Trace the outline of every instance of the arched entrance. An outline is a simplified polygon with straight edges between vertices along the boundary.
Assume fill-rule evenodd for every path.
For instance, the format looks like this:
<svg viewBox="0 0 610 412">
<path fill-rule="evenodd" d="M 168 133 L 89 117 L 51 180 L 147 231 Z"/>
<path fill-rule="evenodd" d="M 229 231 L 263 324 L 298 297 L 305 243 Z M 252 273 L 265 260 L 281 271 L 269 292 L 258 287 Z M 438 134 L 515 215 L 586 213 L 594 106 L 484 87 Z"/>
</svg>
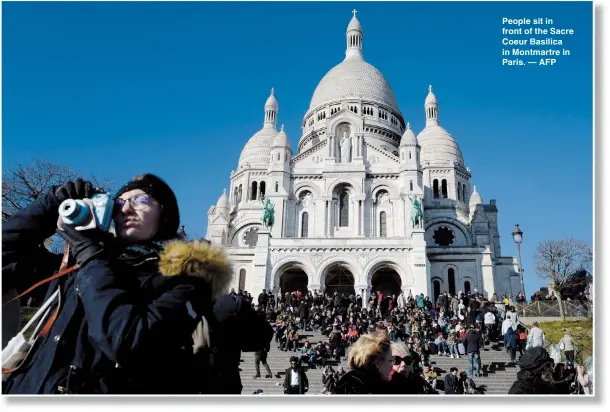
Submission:
<svg viewBox="0 0 610 412">
<path fill-rule="evenodd" d="M 453 268 L 449 268 L 448 271 L 448 280 L 449 292 L 450 294 L 455 296 L 456 292 L 455 279 L 455 272 Z"/>
<path fill-rule="evenodd" d="M 439 280 L 434 280 L 433 283 L 433 299 L 432 301 L 433 305 L 436 305 L 436 302 L 440 294 L 440 291 L 441 285 Z"/>
<path fill-rule="evenodd" d="M 281 275 L 280 280 L 280 287 L 282 293 L 290 293 L 294 291 L 300 291 L 306 294 L 308 290 L 307 288 L 308 284 L 308 277 L 304 270 L 299 267 L 295 266 L 290 266 L 285 269 Z"/>
<path fill-rule="evenodd" d="M 379 291 L 385 296 L 389 296 L 393 295 L 398 296 L 401 291 L 401 280 L 399 275 L 394 269 L 387 267 L 381 267 L 372 275 L 371 281 L 372 291 L 375 292 Z"/>
<path fill-rule="evenodd" d="M 355 284 L 354 276 L 346 265 L 341 263 L 337 263 L 328 268 L 324 283 L 325 288 L 324 293 L 332 295 L 336 291 L 340 294 L 346 293 L 348 296 L 355 293 L 354 283 Z"/>
<path fill-rule="evenodd" d="M 471 293 L 471 286 L 469 281 L 465 281 L 464 284 L 464 293 L 467 295 Z"/>
</svg>

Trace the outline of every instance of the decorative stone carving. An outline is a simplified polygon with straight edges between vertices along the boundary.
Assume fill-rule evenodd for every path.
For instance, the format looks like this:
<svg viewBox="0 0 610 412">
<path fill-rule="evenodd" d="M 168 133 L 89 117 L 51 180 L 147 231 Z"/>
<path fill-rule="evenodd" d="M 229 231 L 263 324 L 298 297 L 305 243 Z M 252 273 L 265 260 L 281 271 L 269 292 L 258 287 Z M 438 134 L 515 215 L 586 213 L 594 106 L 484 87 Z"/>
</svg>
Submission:
<svg viewBox="0 0 610 412">
<path fill-rule="evenodd" d="M 378 201 L 379 205 L 381 205 L 388 204 L 390 201 L 390 197 L 388 193 L 386 192 L 379 196 Z"/>
<path fill-rule="evenodd" d="M 243 237 L 245 244 L 251 248 L 253 248 L 257 245 L 258 237 L 258 232 L 259 228 L 257 227 L 252 227 L 245 231 Z"/>
<path fill-rule="evenodd" d="M 319 266 L 323 258 L 324 257 L 320 254 L 316 254 L 312 256 L 311 259 L 312 262 L 316 268 Z"/>
<path fill-rule="evenodd" d="M 371 155 L 368 159 L 371 164 L 374 164 L 379 162 L 379 158 L 378 156 Z"/>
<path fill-rule="evenodd" d="M 270 256 L 270 261 L 273 266 L 277 261 L 279 257 L 278 254 L 274 253 L 271 253 Z"/>
<path fill-rule="evenodd" d="M 363 254 L 362 254 L 358 256 L 358 260 L 359 262 L 363 268 L 365 267 L 367 262 L 368 262 L 368 256 Z"/>
<path fill-rule="evenodd" d="M 312 197 L 311 193 L 307 193 L 301 200 L 302 207 L 305 208 L 306 208 L 312 204 Z"/>
<path fill-rule="evenodd" d="M 322 162 L 323 160 L 324 159 L 320 156 L 316 155 L 317 156 L 313 156 L 312 159 L 313 163 L 318 164 Z"/>
</svg>

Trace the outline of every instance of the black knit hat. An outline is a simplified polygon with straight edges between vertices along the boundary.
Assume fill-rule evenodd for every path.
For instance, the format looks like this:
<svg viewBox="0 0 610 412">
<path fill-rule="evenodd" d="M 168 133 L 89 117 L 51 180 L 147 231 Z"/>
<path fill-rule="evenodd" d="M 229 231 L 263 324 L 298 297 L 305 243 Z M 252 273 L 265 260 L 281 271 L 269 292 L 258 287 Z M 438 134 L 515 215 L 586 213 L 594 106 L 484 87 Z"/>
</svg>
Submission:
<svg viewBox="0 0 610 412">
<path fill-rule="evenodd" d="M 534 347 L 525 351 L 521 357 L 518 363 L 519 367 L 523 370 L 535 370 L 546 364 L 551 362 L 551 358 L 545 348 L 541 347 Z"/>
<path fill-rule="evenodd" d="M 158 231 L 153 240 L 167 240 L 176 237 L 180 220 L 178 205 L 175 195 L 171 188 L 160 178 L 152 174 L 143 174 L 135 177 L 129 182 L 119 189 L 114 198 L 118 198 L 121 194 L 131 190 L 140 189 L 146 193 L 151 195 L 154 199 L 162 205 L 162 220 Z"/>
</svg>

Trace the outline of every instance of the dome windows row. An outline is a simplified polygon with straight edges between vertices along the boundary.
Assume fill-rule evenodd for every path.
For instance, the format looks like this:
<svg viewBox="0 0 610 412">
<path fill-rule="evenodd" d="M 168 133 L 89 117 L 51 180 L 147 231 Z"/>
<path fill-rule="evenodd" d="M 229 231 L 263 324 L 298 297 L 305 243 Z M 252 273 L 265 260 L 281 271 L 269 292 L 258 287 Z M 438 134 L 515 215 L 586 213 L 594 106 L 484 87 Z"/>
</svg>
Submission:
<svg viewBox="0 0 610 412">
<path fill-rule="evenodd" d="M 398 117 L 381 108 L 376 108 L 373 106 L 360 104 L 348 103 L 347 105 L 347 109 L 356 114 L 360 114 L 369 117 L 382 121 L 386 121 L 398 129 L 402 133 L 404 126 Z M 320 122 L 326 120 L 327 116 L 332 116 L 341 111 L 342 107 L 341 105 L 332 105 L 311 114 L 305 118 L 303 125 L 304 128 L 310 128 Z"/>
<path fill-rule="evenodd" d="M 439 184 L 439 179 L 433 179 L 433 195 L 434 199 L 444 198 L 444 199 L 448 198 L 448 186 L 447 179 L 442 179 Z M 458 181 L 456 197 L 458 201 L 464 202 L 468 197 L 468 188 L 466 184 Z"/>
</svg>

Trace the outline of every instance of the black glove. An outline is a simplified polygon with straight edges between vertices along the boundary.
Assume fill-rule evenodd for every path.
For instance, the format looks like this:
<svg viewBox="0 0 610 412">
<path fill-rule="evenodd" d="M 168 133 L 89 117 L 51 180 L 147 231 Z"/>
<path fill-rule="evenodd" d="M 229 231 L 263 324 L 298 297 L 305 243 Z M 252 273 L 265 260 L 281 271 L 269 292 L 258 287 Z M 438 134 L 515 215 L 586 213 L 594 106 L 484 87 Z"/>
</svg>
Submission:
<svg viewBox="0 0 610 412">
<path fill-rule="evenodd" d="M 73 182 L 69 181 L 58 187 L 54 189 L 54 194 L 59 203 L 63 202 L 64 200 L 71 199 L 83 199 L 92 197 L 97 191 L 93 186 L 93 184 L 89 181 L 85 181 L 79 178 Z"/>
<path fill-rule="evenodd" d="M 91 259 L 104 253 L 105 249 L 101 243 L 110 241 L 112 235 L 97 229 L 91 229 L 83 231 L 76 231 L 73 226 L 67 225 L 60 221 L 57 232 L 69 245 L 76 262 L 82 269 Z"/>
</svg>

